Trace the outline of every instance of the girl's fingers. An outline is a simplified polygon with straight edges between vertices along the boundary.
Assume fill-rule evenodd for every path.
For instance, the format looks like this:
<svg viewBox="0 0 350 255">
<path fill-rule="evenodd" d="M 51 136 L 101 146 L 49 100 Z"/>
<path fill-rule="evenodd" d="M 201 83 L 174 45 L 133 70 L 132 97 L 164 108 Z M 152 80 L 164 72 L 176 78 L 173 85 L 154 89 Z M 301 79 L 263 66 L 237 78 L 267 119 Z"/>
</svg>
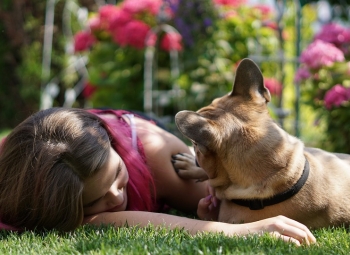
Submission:
<svg viewBox="0 0 350 255">
<path fill-rule="evenodd" d="M 197 209 L 197 214 L 199 218 L 203 220 L 216 221 L 218 218 L 219 209 L 217 205 L 214 206 L 212 200 L 213 202 L 213 198 L 210 194 L 206 197 L 201 199 L 199 202 Z"/>
<path fill-rule="evenodd" d="M 278 232 L 284 240 L 288 240 L 288 238 L 292 241 L 297 240 L 300 246 L 301 243 L 308 245 L 310 245 L 310 238 L 307 233 L 303 230 L 286 224 L 285 228 Z"/>
<path fill-rule="evenodd" d="M 297 245 L 309 245 L 313 243 L 316 243 L 316 239 L 308 228 L 304 225 L 296 221 L 291 219 L 284 216 L 274 216 L 276 217 L 269 218 L 254 222 L 248 223 L 246 224 L 253 226 L 250 230 L 250 233 L 254 233 L 261 234 L 261 231 L 269 233 L 270 235 L 278 237 L 285 241 L 293 242 Z"/>
<path fill-rule="evenodd" d="M 280 217 L 284 217 L 285 220 L 288 225 L 288 226 L 292 226 L 294 231 L 290 233 L 287 231 L 291 231 L 290 230 L 289 228 L 285 230 L 287 232 L 284 234 L 288 235 L 293 236 L 293 234 L 299 237 L 299 239 L 298 240 L 302 242 L 308 244 L 317 242 L 316 241 L 316 239 L 309 229 L 304 225 L 299 222 L 283 216 Z"/>
<path fill-rule="evenodd" d="M 309 245 L 316 242 L 316 239 L 308 228 L 304 225 L 296 221 L 291 219 L 284 216 L 277 216 L 275 222 L 271 225 L 272 229 L 270 229 L 270 231 L 278 233 L 282 236 L 285 237 L 290 238 L 294 240 L 298 240 L 299 243 Z"/>
<path fill-rule="evenodd" d="M 287 242 L 291 242 L 298 246 L 302 245 L 301 244 L 300 241 L 294 238 L 287 236 L 282 235 L 278 232 L 274 232 L 270 233 L 270 235 L 276 238 L 282 239 L 283 241 Z"/>
<path fill-rule="evenodd" d="M 197 214 L 200 219 L 205 220 L 209 210 L 209 206 L 211 202 L 210 201 L 210 196 L 208 196 L 205 198 L 200 199 L 200 200 L 198 204 L 197 210 Z"/>
</svg>

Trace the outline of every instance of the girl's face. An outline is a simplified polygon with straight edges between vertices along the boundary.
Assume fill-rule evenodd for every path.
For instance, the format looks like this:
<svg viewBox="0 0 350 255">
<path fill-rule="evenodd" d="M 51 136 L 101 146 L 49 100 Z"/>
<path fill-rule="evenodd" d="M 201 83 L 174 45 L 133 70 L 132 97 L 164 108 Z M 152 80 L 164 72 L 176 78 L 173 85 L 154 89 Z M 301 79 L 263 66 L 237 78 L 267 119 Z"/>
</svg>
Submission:
<svg viewBox="0 0 350 255">
<path fill-rule="evenodd" d="M 121 158 L 111 146 L 110 148 L 109 158 L 106 163 L 97 174 L 86 180 L 84 184 L 83 197 L 84 215 L 87 216 L 103 212 L 113 212 L 126 210 L 127 204 L 127 196 L 126 187 L 129 179 L 128 172 L 124 163 Z"/>
</svg>

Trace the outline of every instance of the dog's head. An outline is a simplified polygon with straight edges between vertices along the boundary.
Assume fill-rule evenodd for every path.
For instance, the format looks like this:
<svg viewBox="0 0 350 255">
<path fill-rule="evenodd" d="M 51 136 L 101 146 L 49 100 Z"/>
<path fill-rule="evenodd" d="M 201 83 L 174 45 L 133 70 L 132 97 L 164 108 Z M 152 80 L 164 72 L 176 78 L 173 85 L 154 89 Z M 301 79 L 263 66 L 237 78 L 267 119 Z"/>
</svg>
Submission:
<svg viewBox="0 0 350 255">
<path fill-rule="evenodd" d="M 193 143 L 198 163 L 207 173 L 211 184 L 215 189 L 219 198 L 229 198 L 233 193 L 229 190 L 234 190 L 234 196 L 242 198 L 256 194 L 256 197 L 266 184 L 263 180 L 272 175 L 265 169 L 284 167 L 286 163 L 276 157 L 276 163 L 266 159 L 272 157 L 281 138 L 282 134 L 269 115 L 267 104 L 271 98 L 269 91 L 264 85 L 262 73 L 254 62 L 248 59 L 243 59 L 237 68 L 235 80 L 232 91 L 223 97 L 215 99 L 211 104 L 200 109 L 196 112 L 188 111 L 181 111 L 175 116 L 176 123 L 181 133 L 190 139 Z"/>
</svg>

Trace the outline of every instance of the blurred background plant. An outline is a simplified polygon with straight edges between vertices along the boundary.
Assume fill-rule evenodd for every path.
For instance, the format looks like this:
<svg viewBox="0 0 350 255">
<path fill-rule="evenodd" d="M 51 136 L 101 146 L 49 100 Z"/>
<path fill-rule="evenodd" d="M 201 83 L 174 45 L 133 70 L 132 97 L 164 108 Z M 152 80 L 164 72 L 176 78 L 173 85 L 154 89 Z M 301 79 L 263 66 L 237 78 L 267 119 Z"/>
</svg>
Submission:
<svg viewBox="0 0 350 255">
<path fill-rule="evenodd" d="M 160 90 L 171 90 L 172 83 L 176 83 L 183 93 L 183 97 L 164 100 L 168 103 L 161 105 L 162 111 L 157 110 L 158 115 L 174 115 L 180 109 L 175 100 L 181 100 L 182 109 L 196 110 L 209 103 L 215 98 L 223 95 L 231 89 L 237 64 L 243 58 L 253 54 L 261 56 L 272 56 L 278 44 L 277 27 L 274 10 L 266 5 L 248 5 L 245 0 L 238 1 L 202 0 L 164 0 L 144 1 L 142 5 L 136 0 L 125 0 L 116 5 L 106 5 L 99 9 L 97 13 L 90 13 L 89 21 L 85 29 L 76 33 L 75 38 L 75 53 L 87 56 L 88 60 L 88 85 L 85 90 L 89 90 L 87 99 L 92 107 L 111 107 L 138 110 L 144 110 L 144 60 L 146 48 L 151 45 L 157 47 L 157 70 L 153 81 Z M 180 75 L 174 80 L 170 73 L 169 52 L 174 44 L 174 49 L 180 53 Z M 160 22 L 167 22 L 180 33 L 170 37 L 167 33 L 160 34 L 159 38 L 147 37 Z M 265 75 L 272 76 L 276 75 L 277 64 L 270 61 L 268 65 L 261 63 L 261 67 Z M 281 95 L 282 85 L 277 93 L 273 93 L 276 97 Z"/>
<path fill-rule="evenodd" d="M 345 67 L 347 52 L 337 46 L 344 55 L 344 59 L 326 68 L 318 68 L 318 80 L 306 77 L 295 82 L 294 76 L 298 62 L 298 47 L 306 49 L 319 29 L 316 25 L 325 21 L 318 8 L 326 3 L 331 6 L 335 16 L 341 16 L 343 24 L 348 24 L 347 6 L 336 0 L 328 1 L 302 1 L 208 0 L 123 0 L 49 0 L 44 2 L 12 0 L 3 0 L 0 4 L 0 130 L 9 130 L 30 114 L 45 106 L 84 107 L 112 107 L 144 111 L 145 60 L 150 48 L 154 50 L 152 81 L 155 89 L 170 93 L 155 95 L 154 100 L 158 100 L 157 116 L 173 116 L 179 110 L 186 109 L 195 110 L 209 103 L 213 99 L 230 91 L 238 62 L 245 57 L 252 58 L 260 67 L 273 97 L 270 105 L 272 116 L 289 132 L 299 136 L 308 144 L 334 150 L 332 142 L 339 138 L 328 136 L 325 123 L 332 111 L 334 116 L 347 104 L 342 102 L 339 107 L 325 108 L 322 104 L 329 87 L 324 91 L 321 97 L 310 104 L 316 94 L 314 83 L 320 81 L 320 87 L 330 84 L 329 79 L 333 79 L 334 89 L 329 92 L 329 100 L 343 101 L 336 96 L 348 87 Z M 297 119 L 296 107 L 298 82 L 302 88 L 301 120 Z M 172 57 L 175 52 L 178 57 L 178 74 L 172 74 Z M 172 37 L 158 28 L 164 24 L 173 27 Z M 49 30 L 53 31 L 51 49 L 47 46 L 47 34 Z M 170 92 L 175 87 L 182 91 L 176 98 Z M 300 39 L 297 34 L 296 21 L 301 21 Z M 301 4 L 300 20 L 296 16 L 298 12 L 297 3 Z M 301 134 L 296 133 L 294 126 L 301 127 Z M 50 97 L 42 97 L 42 91 L 47 91 Z M 48 9 L 53 7 L 54 12 L 47 16 Z M 299 69 L 307 67 L 303 62 Z M 316 117 L 316 121 L 312 120 L 309 116 Z M 51 17 L 52 25 L 47 22 Z M 331 121 L 334 125 L 340 121 Z M 332 73 L 328 78 L 327 71 Z M 317 71 L 311 68 L 309 72 Z M 323 138 L 328 137 L 327 143 Z"/>
<path fill-rule="evenodd" d="M 50 68 L 50 76 L 43 78 L 43 45 L 45 30 L 45 15 L 47 7 L 49 1 L 38 1 L 30 0 L 26 1 L 16 0 L 1 0 L 0 5 L 0 108 L 0 129 L 10 129 L 12 128 L 32 113 L 40 109 L 41 99 L 40 100 L 43 85 L 53 79 L 61 89 L 56 96 L 54 104 L 56 106 L 64 104 L 64 89 L 74 86 L 75 79 L 76 74 L 72 73 L 68 75 L 66 67 L 69 66 L 69 58 L 66 54 L 67 39 L 63 32 L 64 28 L 62 20 L 68 6 L 75 3 L 75 1 L 54 1 L 55 13 L 52 26 L 53 34 L 51 57 L 50 65 L 45 68 Z M 92 10 L 94 5 L 94 0 L 82 0 L 78 3 Z M 77 20 L 74 16 L 70 24 L 77 30 L 79 26 Z M 83 105 L 81 96 L 77 101 L 76 105 Z"/>
<path fill-rule="evenodd" d="M 303 51 L 300 58 L 301 64 L 296 74 L 295 80 L 301 83 L 302 93 L 302 100 L 315 111 L 315 124 L 324 126 L 326 134 L 321 141 L 323 147 L 327 148 L 328 150 L 346 153 L 350 153 L 350 61 L 350 28 L 347 28 L 338 23 L 332 22 L 323 25 L 320 31 L 315 35 L 313 40 Z"/>
<path fill-rule="evenodd" d="M 140 2 L 135 0 L 128 0 L 116 5 L 104 5 L 96 13 L 92 12 L 86 29 L 78 32 L 75 36 L 75 50 L 76 54 L 85 54 L 88 58 L 88 85 L 83 92 L 93 107 L 109 107 L 143 111 L 144 83 L 144 56 L 146 47 L 153 47 L 157 44 L 159 56 L 162 62 L 159 66 L 158 74 L 161 75 L 164 68 L 166 71 L 169 66 L 169 59 L 166 54 L 171 50 L 182 51 L 181 35 L 174 33 L 166 34 L 162 33 L 159 36 L 151 30 L 158 24 L 158 14 L 162 6 L 162 0 L 148 0 Z M 162 79 L 159 86 L 165 89 L 170 86 L 170 79 Z M 165 15 L 171 15 L 170 10 L 166 9 L 163 13 Z"/>
</svg>

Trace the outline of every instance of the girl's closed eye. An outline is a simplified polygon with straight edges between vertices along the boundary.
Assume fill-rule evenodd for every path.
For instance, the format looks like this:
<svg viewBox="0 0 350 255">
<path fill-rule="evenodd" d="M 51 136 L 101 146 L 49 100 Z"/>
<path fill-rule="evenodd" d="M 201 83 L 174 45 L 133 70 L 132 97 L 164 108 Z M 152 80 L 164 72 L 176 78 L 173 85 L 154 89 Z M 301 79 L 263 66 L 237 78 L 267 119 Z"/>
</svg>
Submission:
<svg viewBox="0 0 350 255">
<path fill-rule="evenodd" d="M 96 174 L 85 181 L 84 186 L 83 202 L 85 201 L 83 208 L 84 208 L 84 215 L 87 216 L 108 211 L 121 211 L 126 209 L 127 205 L 127 193 L 126 188 L 129 176 L 125 164 L 121 158 L 111 146 L 110 150 L 110 154 L 105 164 Z"/>
<path fill-rule="evenodd" d="M 101 197 L 83 206 L 83 208 L 88 208 L 93 206 L 99 202 L 103 197 Z"/>
<path fill-rule="evenodd" d="M 92 207 L 98 203 L 105 195 L 102 196 L 95 200 L 83 206 L 84 208 L 88 208 Z M 115 176 L 114 181 L 116 181 L 122 169 L 122 162 L 120 161 L 117 168 Z"/>
<path fill-rule="evenodd" d="M 115 181 L 117 179 L 122 169 L 121 161 L 118 166 L 118 168 L 116 172 Z"/>
</svg>

